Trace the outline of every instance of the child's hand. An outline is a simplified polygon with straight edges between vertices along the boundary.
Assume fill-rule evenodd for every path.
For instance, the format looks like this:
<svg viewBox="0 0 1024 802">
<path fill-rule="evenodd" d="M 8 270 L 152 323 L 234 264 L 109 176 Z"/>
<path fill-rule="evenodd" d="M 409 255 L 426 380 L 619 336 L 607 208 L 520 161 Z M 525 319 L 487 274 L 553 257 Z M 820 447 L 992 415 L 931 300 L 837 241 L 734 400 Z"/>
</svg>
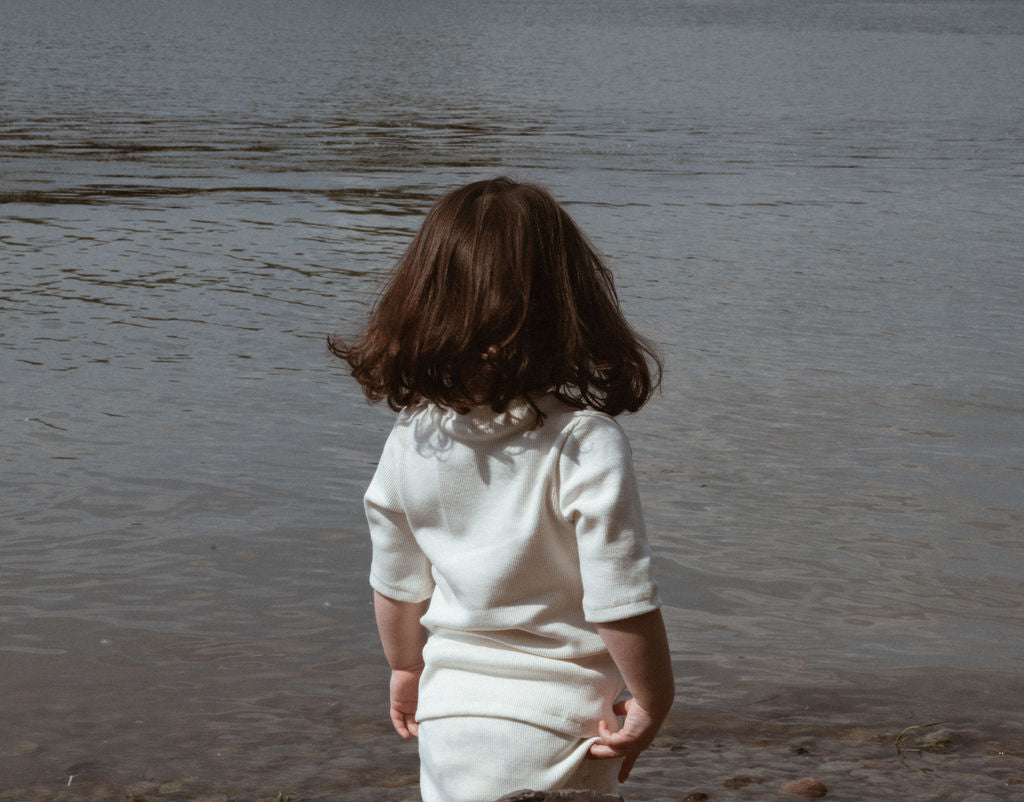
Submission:
<svg viewBox="0 0 1024 802">
<path fill-rule="evenodd" d="M 625 782 L 640 753 L 650 745 L 658 731 L 664 717 L 654 717 L 640 705 L 636 699 L 632 698 L 615 704 L 613 712 L 626 717 L 622 727 L 616 732 L 612 732 L 605 721 L 598 722 L 600 739 L 590 746 L 589 756 L 597 759 L 624 758 L 618 777 L 620 783 Z"/>
<path fill-rule="evenodd" d="M 424 667 L 422 652 L 427 639 L 427 632 L 419 622 L 425 613 L 430 600 L 413 603 L 392 599 L 374 590 L 374 607 L 381 640 L 388 663 L 393 667 L 390 680 L 390 715 L 394 728 L 403 739 L 418 735 L 418 725 L 415 719 L 418 701 L 418 684 Z"/>
<path fill-rule="evenodd" d="M 599 723 L 599 740 L 592 745 L 589 754 L 597 758 L 624 757 L 618 781 L 625 782 L 639 754 L 650 745 L 671 707 L 675 692 L 670 652 L 660 609 L 631 618 L 597 624 L 598 631 L 607 646 L 633 697 L 614 706 L 614 713 L 626 716 L 622 728 L 613 734 L 605 721 Z"/>
<path fill-rule="evenodd" d="M 395 729 L 403 739 L 407 739 L 411 736 L 418 736 L 418 724 L 415 719 L 418 701 L 418 688 L 420 676 L 424 667 L 421 662 L 419 665 L 404 669 L 396 669 L 392 670 L 390 682 L 390 714 L 392 723 Z"/>
</svg>

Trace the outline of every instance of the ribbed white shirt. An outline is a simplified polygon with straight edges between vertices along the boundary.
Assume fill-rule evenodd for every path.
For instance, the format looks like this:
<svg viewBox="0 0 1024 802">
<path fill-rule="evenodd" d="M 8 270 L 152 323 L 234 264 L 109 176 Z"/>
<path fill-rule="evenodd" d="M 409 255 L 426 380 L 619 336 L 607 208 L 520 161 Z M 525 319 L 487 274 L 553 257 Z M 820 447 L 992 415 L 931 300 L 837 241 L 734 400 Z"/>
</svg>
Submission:
<svg viewBox="0 0 1024 802">
<path fill-rule="evenodd" d="M 485 406 L 464 414 L 424 403 L 399 414 L 364 500 L 373 546 L 370 583 L 382 595 L 402 601 L 431 600 L 422 622 L 430 631 L 418 719 L 451 715 L 495 715 L 522 719 L 547 726 L 590 725 L 605 714 L 622 683 L 593 624 L 624 619 L 655 609 L 661 604 L 653 579 L 628 439 L 612 416 L 588 410 L 574 410 L 549 395 L 535 399 L 546 420 L 534 428 L 534 414 L 524 400 L 498 415 Z"/>
</svg>

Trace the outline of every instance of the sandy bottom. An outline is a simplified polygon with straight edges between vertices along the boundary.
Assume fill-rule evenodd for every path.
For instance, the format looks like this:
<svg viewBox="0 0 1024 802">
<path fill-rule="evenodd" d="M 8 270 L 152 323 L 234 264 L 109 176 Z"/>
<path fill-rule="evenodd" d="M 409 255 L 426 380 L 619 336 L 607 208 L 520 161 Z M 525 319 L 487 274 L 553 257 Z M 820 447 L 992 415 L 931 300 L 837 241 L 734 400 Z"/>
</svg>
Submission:
<svg viewBox="0 0 1024 802">
<path fill-rule="evenodd" d="M 307 638 L 275 642 L 272 656 L 265 644 L 198 644 L 185 649 L 178 638 L 142 642 L 144 659 L 127 649 L 71 670 L 52 671 L 55 661 L 47 655 L 7 654 L 0 678 L 0 800 L 7 802 L 167 802 L 186 799 L 190 802 L 340 800 L 374 802 L 418 800 L 418 765 L 415 742 L 404 742 L 392 732 L 386 713 L 386 680 L 379 657 L 356 650 L 343 654 Z M 627 800 L 800 800 L 781 789 L 787 782 L 813 776 L 828 788 L 826 799 L 866 801 L 939 800 L 986 802 L 1024 797 L 1024 678 L 1009 672 L 890 671 L 882 675 L 833 674 L 825 680 L 770 671 L 706 680 L 712 667 L 678 661 L 679 698 L 662 731 L 621 791 Z"/>
<path fill-rule="evenodd" d="M 1019 723 L 982 731 L 955 723 L 855 721 L 832 714 L 827 728 L 804 711 L 776 707 L 773 713 L 755 717 L 678 709 L 621 792 L 627 800 L 796 800 L 803 798 L 781 791 L 785 783 L 811 775 L 828 788 L 827 798 L 841 800 L 1005 800 L 1024 796 L 1024 740 Z M 251 747 L 252 752 L 154 761 L 154 769 L 130 778 L 116 763 L 98 759 L 55 765 L 45 746 L 26 740 L 11 743 L 4 754 L 7 759 L 36 760 L 53 765 L 46 780 L 0 789 L 0 799 L 22 802 L 59 802 L 77 800 L 143 802 L 257 800 L 367 800 L 418 800 L 416 747 L 392 738 L 380 727 L 352 722 L 330 744 L 302 742 L 290 737 Z M 237 772 L 242 763 L 256 766 L 250 773 Z M 262 751 L 266 761 L 252 761 Z"/>
</svg>

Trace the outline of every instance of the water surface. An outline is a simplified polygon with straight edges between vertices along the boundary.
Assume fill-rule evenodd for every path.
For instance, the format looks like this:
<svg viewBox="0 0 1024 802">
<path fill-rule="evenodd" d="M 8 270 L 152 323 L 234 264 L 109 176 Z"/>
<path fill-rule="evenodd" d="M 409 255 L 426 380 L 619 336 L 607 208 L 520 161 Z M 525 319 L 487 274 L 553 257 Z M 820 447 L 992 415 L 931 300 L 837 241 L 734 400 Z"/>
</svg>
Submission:
<svg viewBox="0 0 1024 802">
<path fill-rule="evenodd" d="M 2 374 L 0 549 L 0 799 L 188 796 L 414 799 L 415 754 L 387 732 L 383 664 L 370 616 L 361 498 L 392 417 L 368 405 L 323 344 L 328 331 L 358 327 L 386 273 L 438 193 L 475 178 L 504 174 L 547 184 L 610 258 L 629 317 L 661 346 L 667 365 L 662 394 L 628 420 L 680 682 L 678 709 L 626 792 L 638 800 L 702 789 L 718 798 L 773 798 L 783 780 L 818 773 L 837 798 L 1003 798 L 1022 777 L 1022 518 L 1024 378 L 1021 252 L 1024 6 L 1010 2 L 379 3 L 98 3 L 64 6 L 6 2 L 0 41 L 0 367 Z M 891 744 L 903 727 L 943 721 L 956 746 L 899 755 Z"/>
</svg>

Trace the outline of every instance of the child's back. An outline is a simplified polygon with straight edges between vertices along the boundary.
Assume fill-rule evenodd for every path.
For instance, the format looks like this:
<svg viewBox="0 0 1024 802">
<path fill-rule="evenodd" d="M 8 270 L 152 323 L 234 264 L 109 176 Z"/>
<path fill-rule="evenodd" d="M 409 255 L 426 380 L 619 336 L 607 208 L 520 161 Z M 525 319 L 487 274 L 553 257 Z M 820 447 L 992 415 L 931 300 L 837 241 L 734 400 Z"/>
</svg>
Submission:
<svg viewBox="0 0 1024 802">
<path fill-rule="evenodd" d="M 410 602 L 432 599 L 423 623 L 434 636 L 427 648 L 432 656 L 421 684 L 418 720 L 453 715 L 529 716 L 531 722 L 559 729 L 568 720 L 595 733 L 621 688 L 618 673 L 592 623 L 619 620 L 657 609 L 660 603 L 649 575 L 649 562 L 628 444 L 617 422 L 602 413 L 570 408 L 550 395 L 536 400 L 545 420 L 538 428 L 534 410 L 522 401 L 499 415 L 484 406 L 462 415 L 426 403 L 402 413 L 393 431 L 365 500 L 374 544 L 371 585 L 387 597 Z M 594 671 L 603 672 L 601 702 L 595 705 L 592 692 L 580 679 L 594 680 Z M 475 653 L 474 648 L 502 648 L 506 666 L 494 665 L 495 655 Z M 474 674 L 478 660 L 487 664 L 486 673 Z M 492 681 L 504 674 L 500 690 Z"/>
<path fill-rule="evenodd" d="M 653 738 L 674 694 L 668 650 L 649 559 L 628 442 L 612 415 L 642 406 L 654 386 L 646 363 L 651 351 L 622 318 L 607 269 L 562 209 L 543 190 L 500 179 L 455 190 L 436 203 L 378 304 L 366 334 L 352 347 L 334 345 L 373 400 L 385 398 L 400 412 L 364 500 L 373 543 L 371 581 L 382 642 L 391 668 L 391 718 L 400 735 L 420 737 L 421 789 L 425 800 L 484 802 L 523 787 L 614 789 L 617 762 L 606 758 L 624 757 L 620 780 Z M 635 698 L 615 704 L 626 684 Z M 608 730 L 620 714 L 627 716 L 620 731 Z"/>
</svg>

